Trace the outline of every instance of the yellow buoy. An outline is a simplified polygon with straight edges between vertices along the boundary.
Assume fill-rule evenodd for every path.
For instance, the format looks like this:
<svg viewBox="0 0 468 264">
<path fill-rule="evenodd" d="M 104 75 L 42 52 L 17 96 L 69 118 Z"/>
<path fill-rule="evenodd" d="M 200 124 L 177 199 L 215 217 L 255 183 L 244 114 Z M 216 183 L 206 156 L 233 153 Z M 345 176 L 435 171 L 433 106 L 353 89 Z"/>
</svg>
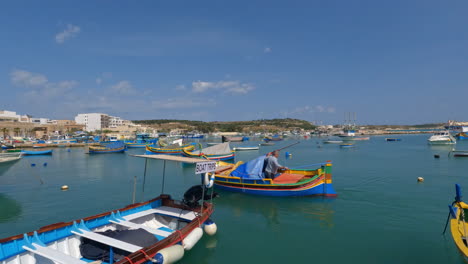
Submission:
<svg viewBox="0 0 468 264">
<path fill-rule="evenodd" d="M 422 177 L 418 177 L 417 180 L 419 182 L 423 182 L 424 180 L 424 178 Z"/>
<path fill-rule="evenodd" d="M 68 190 L 69 189 L 68 185 L 63 185 L 61 188 L 61 190 Z"/>
</svg>

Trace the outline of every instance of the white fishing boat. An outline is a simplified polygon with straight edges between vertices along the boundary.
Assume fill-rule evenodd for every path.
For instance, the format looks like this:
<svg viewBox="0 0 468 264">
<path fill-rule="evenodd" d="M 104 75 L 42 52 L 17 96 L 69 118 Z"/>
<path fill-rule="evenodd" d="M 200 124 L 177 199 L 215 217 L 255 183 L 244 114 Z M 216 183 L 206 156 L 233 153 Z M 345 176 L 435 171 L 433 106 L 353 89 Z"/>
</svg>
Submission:
<svg viewBox="0 0 468 264">
<path fill-rule="evenodd" d="M 341 140 L 326 140 L 322 142 L 325 144 L 340 144 L 344 142 Z"/>
<path fill-rule="evenodd" d="M 428 143 L 431 144 L 454 144 L 456 143 L 456 139 L 450 134 L 448 130 L 444 131 L 440 131 L 436 132 L 428 139 Z"/>
<path fill-rule="evenodd" d="M 233 148 L 233 150 L 238 151 L 243 151 L 258 150 L 259 148 L 259 146 L 241 146 Z"/>
<path fill-rule="evenodd" d="M 14 152 L 10 153 L 0 153 L 0 164 L 12 162 L 16 161 L 20 159 L 22 159 L 21 158 L 23 154 L 22 152 Z"/>
</svg>

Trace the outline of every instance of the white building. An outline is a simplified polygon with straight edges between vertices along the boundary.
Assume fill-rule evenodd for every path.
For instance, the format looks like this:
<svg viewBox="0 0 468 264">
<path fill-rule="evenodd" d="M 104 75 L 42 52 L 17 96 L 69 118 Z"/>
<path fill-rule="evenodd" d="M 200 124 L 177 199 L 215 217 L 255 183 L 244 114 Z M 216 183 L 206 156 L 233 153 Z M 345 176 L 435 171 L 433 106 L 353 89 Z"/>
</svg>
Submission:
<svg viewBox="0 0 468 264">
<path fill-rule="evenodd" d="M 30 118 L 30 122 L 32 123 L 44 125 L 49 124 L 57 124 L 57 121 L 55 120 L 51 120 L 47 118 Z"/>
<path fill-rule="evenodd" d="M 20 122 L 31 122 L 30 117 L 31 116 L 25 115 L 18 115 L 16 112 L 4 110 L 0 110 L 0 121 Z"/>
<path fill-rule="evenodd" d="M 91 132 L 94 131 L 98 130 L 102 130 L 106 128 L 109 128 L 110 116 L 106 114 L 98 113 L 86 113 L 84 114 L 78 114 L 75 118 L 75 122 L 78 124 L 84 124 L 85 126 L 85 131 Z"/>
</svg>

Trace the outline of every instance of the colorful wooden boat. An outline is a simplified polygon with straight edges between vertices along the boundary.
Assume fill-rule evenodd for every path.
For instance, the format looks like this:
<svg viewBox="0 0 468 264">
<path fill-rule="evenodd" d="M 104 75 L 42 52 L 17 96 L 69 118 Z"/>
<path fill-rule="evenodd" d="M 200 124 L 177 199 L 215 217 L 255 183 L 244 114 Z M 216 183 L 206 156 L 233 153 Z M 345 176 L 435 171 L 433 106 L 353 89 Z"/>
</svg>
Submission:
<svg viewBox="0 0 468 264">
<path fill-rule="evenodd" d="M 456 184 L 456 193 L 455 200 L 449 207 L 449 217 L 448 222 L 450 226 L 450 230 L 454 241 L 456 246 L 466 262 L 468 262 L 468 248 L 467 244 L 468 234 L 468 222 L 467 224 L 468 216 L 468 205 L 462 201 L 461 188 L 459 184 Z"/>
<path fill-rule="evenodd" d="M 350 148 L 354 147 L 354 144 L 352 143 L 344 143 L 340 144 L 340 147 L 343 148 Z"/>
<path fill-rule="evenodd" d="M 207 159 L 212 160 L 229 160 L 234 159 L 235 155 L 235 151 L 231 150 L 228 142 L 224 143 L 222 143 L 199 150 L 190 151 L 185 149 L 182 149 L 182 154 L 187 157 L 198 157 Z"/>
<path fill-rule="evenodd" d="M 468 139 L 468 134 L 465 133 L 465 132 L 461 132 L 456 134 L 456 138 L 460 140 L 461 139 Z"/>
<path fill-rule="evenodd" d="M 149 145 L 146 145 L 146 154 L 157 154 L 176 155 L 184 155 L 182 154 L 184 150 L 189 151 L 191 151 L 195 149 L 196 144 L 194 143 L 188 143 L 190 144 L 180 145 L 171 145 L 164 147 L 157 147 Z"/>
<path fill-rule="evenodd" d="M 144 142 L 143 143 L 135 142 L 125 142 L 125 145 L 129 148 L 145 148 L 148 143 Z"/>
<path fill-rule="evenodd" d="M 47 144 L 43 143 L 39 143 L 37 144 L 33 144 L 32 147 L 35 148 L 44 148 L 48 146 Z"/>
<path fill-rule="evenodd" d="M 9 153 L 16 152 L 22 152 L 22 149 L 7 149 L 6 151 Z"/>
<path fill-rule="evenodd" d="M 89 147 L 88 153 L 91 154 L 95 154 L 114 153 L 124 153 L 122 152 L 126 151 L 126 145 L 122 142 L 120 141 L 116 141 L 118 142 L 107 143 L 109 144 L 103 144 L 100 146 L 89 146 L 88 149 Z"/>
<path fill-rule="evenodd" d="M 182 203 L 172 200 L 169 195 L 163 195 L 146 202 L 133 204 L 120 209 L 107 212 L 69 222 L 62 222 L 46 226 L 35 231 L 9 237 L 0 240 L 0 264 L 26 264 L 49 263 L 74 264 L 101 263 L 127 264 L 144 263 L 173 263 L 182 258 L 185 250 L 190 250 L 199 240 L 203 233 L 202 227 L 206 227 L 213 223 L 209 218 L 214 210 L 211 203 L 204 203 L 203 207 L 198 206 L 192 210 Z"/>
<path fill-rule="evenodd" d="M 22 150 L 21 154 L 22 153 L 24 155 L 52 155 L 53 150 L 48 150 L 34 151 L 26 150 Z"/>
<path fill-rule="evenodd" d="M 283 139 L 283 137 L 276 135 L 274 136 L 266 136 L 263 140 L 267 142 L 272 141 L 282 141 Z"/>
<path fill-rule="evenodd" d="M 273 196 L 312 196 L 316 195 L 323 196 L 337 196 L 332 184 L 332 176 L 331 174 L 332 164 L 329 160 L 325 163 L 315 164 L 313 165 L 319 168 L 313 169 L 291 169 L 283 172 L 273 180 L 265 178 L 262 171 L 265 155 L 264 155 L 246 163 L 240 162 L 235 164 L 231 164 L 220 162 L 217 170 L 215 173 L 215 178 L 214 183 L 216 187 L 224 190 L 244 193 L 256 195 Z"/>
</svg>

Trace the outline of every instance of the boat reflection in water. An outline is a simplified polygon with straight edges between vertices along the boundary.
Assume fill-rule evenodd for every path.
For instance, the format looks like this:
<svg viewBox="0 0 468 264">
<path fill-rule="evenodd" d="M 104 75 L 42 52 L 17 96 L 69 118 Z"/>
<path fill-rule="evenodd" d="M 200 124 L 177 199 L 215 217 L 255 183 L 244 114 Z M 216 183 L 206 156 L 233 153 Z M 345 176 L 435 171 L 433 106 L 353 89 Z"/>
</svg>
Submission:
<svg viewBox="0 0 468 264">
<path fill-rule="evenodd" d="M 4 194 L 0 194 L 0 207 L 2 211 L 0 215 L 0 223 L 14 222 L 18 219 L 22 212 L 22 208 L 20 204 L 15 200 Z"/>
<path fill-rule="evenodd" d="M 335 199 L 330 199 L 323 197 L 292 197 L 286 198 L 259 196 L 252 196 L 215 189 L 218 192 L 221 198 L 217 200 L 217 210 L 231 210 L 230 215 L 237 220 L 255 217 L 261 214 L 268 226 L 274 229 L 279 229 L 284 222 L 290 222 L 290 219 L 302 219 L 307 222 L 311 223 L 315 222 L 319 222 L 320 227 L 331 228 L 334 226 L 333 218 L 334 212 L 332 205 Z"/>
</svg>

